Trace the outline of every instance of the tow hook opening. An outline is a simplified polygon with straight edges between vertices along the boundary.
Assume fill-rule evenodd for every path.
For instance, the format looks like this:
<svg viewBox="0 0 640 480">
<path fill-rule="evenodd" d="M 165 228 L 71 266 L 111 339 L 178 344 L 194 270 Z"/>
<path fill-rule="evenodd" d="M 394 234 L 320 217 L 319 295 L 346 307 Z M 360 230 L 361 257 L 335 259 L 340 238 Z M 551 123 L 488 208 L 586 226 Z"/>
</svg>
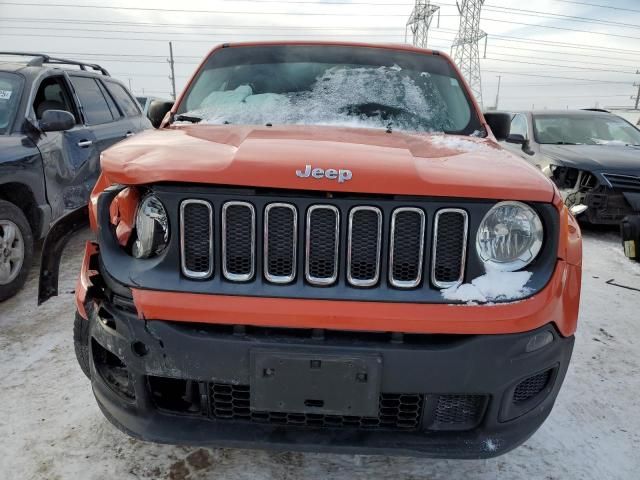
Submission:
<svg viewBox="0 0 640 480">
<path fill-rule="evenodd" d="M 206 408 L 206 394 L 203 399 L 199 382 L 187 380 L 163 377 L 148 376 L 148 386 L 153 400 L 158 409 L 169 411 L 190 414 L 198 414 L 203 412 L 203 407 Z"/>
<path fill-rule="evenodd" d="M 135 400 L 135 392 L 131 375 L 125 363 L 117 356 L 103 347 L 94 339 L 92 339 L 92 353 L 95 369 L 102 379 L 114 392 L 128 400 Z"/>
</svg>

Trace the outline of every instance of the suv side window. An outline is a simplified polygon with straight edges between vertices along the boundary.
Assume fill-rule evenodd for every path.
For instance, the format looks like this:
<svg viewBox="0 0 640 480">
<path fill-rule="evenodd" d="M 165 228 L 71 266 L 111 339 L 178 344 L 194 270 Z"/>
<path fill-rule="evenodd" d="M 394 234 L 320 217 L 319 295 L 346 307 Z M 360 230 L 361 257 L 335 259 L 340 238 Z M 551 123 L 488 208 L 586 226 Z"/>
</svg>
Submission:
<svg viewBox="0 0 640 480">
<path fill-rule="evenodd" d="M 64 110 L 75 116 L 76 123 L 80 123 L 78 113 L 69 91 L 64 77 L 60 76 L 52 76 L 44 79 L 40 85 L 36 94 L 33 104 L 33 108 L 37 118 L 39 121 L 46 110 Z"/>
<path fill-rule="evenodd" d="M 127 91 L 121 85 L 114 82 L 106 81 L 105 83 L 108 90 L 114 97 L 116 101 L 119 105 L 126 116 L 134 116 L 142 114 L 136 103 Z"/>
<path fill-rule="evenodd" d="M 104 95 L 95 79 L 88 77 L 71 76 L 71 81 L 75 89 L 77 95 L 81 103 L 85 119 L 88 125 L 96 125 L 110 122 L 114 120 L 113 116 Z"/>
<path fill-rule="evenodd" d="M 527 121 L 525 115 L 521 114 L 517 114 L 512 118 L 511 125 L 510 134 L 517 134 L 522 135 L 525 139 L 529 139 L 528 130 L 528 126 Z"/>
<path fill-rule="evenodd" d="M 120 119 L 123 115 L 117 106 L 110 93 L 106 89 L 104 85 L 100 82 L 98 82 L 99 87 L 102 93 L 106 100 L 112 115 L 114 119 Z"/>
</svg>

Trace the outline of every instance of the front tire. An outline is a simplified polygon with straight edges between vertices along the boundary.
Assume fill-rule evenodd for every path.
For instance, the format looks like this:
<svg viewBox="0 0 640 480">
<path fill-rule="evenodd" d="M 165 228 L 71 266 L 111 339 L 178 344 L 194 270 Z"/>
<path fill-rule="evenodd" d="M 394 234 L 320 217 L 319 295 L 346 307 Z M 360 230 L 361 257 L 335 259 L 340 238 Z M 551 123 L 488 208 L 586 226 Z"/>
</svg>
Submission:
<svg viewBox="0 0 640 480">
<path fill-rule="evenodd" d="M 21 209 L 9 202 L 0 199 L 0 302 L 15 295 L 25 283 L 33 261 L 33 235 L 27 219 Z"/>
</svg>

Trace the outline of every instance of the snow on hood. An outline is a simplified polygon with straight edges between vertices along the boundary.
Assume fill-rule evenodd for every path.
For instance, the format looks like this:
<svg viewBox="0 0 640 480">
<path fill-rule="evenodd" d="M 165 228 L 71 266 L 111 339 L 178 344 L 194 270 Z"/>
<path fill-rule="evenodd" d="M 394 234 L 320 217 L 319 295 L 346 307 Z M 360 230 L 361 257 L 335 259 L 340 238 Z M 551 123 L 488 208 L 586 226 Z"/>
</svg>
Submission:
<svg viewBox="0 0 640 480">
<path fill-rule="evenodd" d="M 526 286 L 533 273 L 527 271 L 513 272 L 505 272 L 494 270 L 490 270 L 486 274 L 476 278 L 469 283 L 463 284 L 445 289 L 441 291 L 443 298 L 449 301 L 459 301 L 467 303 L 472 302 L 479 302 L 483 303 L 497 301 L 508 301 L 523 298 L 531 294 L 532 290 Z"/>
</svg>

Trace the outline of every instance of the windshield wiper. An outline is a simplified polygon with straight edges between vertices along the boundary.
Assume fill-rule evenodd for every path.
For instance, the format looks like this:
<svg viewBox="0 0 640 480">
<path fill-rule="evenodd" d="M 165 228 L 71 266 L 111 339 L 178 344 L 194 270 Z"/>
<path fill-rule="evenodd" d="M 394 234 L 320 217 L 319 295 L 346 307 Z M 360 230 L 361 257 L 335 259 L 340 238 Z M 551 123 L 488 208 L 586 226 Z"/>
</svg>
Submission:
<svg viewBox="0 0 640 480">
<path fill-rule="evenodd" d="M 174 121 L 185 121 L 193 123 L 198 123 L 203 120 L 201 117 L 196 116 L 192 115 L 180 114 L 174 117 Z"/>
<path fill-rule="evenodd" d="M 580 143 L 568 142 L 562 141 L 558 141 L 551 144 L 558 145 L 584 145 Z"/>
</svg>

